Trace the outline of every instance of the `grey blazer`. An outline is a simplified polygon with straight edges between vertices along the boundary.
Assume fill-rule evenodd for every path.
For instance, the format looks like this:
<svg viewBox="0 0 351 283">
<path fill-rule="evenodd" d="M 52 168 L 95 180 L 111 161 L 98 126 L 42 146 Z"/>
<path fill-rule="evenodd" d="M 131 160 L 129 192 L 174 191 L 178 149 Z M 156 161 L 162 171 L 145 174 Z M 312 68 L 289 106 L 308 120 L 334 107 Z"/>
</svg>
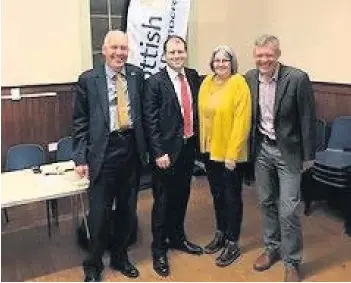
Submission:
<svg viewBox="0 0 351 283">
<path fill-rule="evenodd" d="M 277 145 L 281 151 L 284 161 L 293 169 L 301 169 L 302 161 L 313 160 L 315 156 L 316 122 L 316 117 L 315 102 L 312 85 L 307 74 L 300 70 L 292 67 L 281 65 L 279 71 L 278 76 L 274 110 L 274 125 L 277 141 Z M 260 117 L 259 104 L 259 91 L 258 70 L 254 69 L 247 72 L 245 76 L 251 91 L 253 112 L 252 119 L 252 126 L 250 142 L 250 158 L 252 162 L 255 158 L 258 140 L 258 125 Z"/>
</svg>

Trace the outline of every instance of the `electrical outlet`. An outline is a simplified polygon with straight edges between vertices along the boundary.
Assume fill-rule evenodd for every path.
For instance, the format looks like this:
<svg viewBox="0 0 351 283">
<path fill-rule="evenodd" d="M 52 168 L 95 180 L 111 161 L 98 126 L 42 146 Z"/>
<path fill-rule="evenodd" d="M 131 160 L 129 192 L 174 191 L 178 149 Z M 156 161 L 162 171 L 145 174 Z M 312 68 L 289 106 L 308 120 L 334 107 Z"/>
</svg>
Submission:
<svg viewBox="0 0 351 283">
<path fill-rule="evenodd" d="M 11 88 L 10 92 L 11 94 L 11 99 L 14 100 L 20 100 L 21 98 L 20 88 Z"/>
<path fill-rule="evenodd" d="M 48 150 L 49 152 L 56 151 L 57 151 L 57 142 L 51 142 L 53 143 L 49 143 L 48 146 Z"/>
</svg>

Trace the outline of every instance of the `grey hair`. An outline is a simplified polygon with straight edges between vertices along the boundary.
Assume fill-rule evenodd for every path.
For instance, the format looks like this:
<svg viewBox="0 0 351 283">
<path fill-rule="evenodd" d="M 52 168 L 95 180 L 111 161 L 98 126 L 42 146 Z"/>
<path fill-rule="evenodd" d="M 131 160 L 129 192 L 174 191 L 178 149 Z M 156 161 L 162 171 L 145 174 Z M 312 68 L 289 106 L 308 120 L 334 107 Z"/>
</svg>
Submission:
<svg viewBox="0 0 351 283">
<path fill-rule="evenodd" d="M 214 68 L 213 65 L 214 59 L 217 53 L 223 50 L 228 57 L 230 61 L 231 65 L 231 73 L 232 75 L 237 73 L 238 69 L 238 61 L 236 56 L 233 50 L 229 46 L 225 45 L 219 45 L 221 46 L 217 46 L 212 52 L 210 62 L 210 67 L 213 72 L 214 72 Z"/>
<path fill-rule="evenodd" d="M 255 40 L 255 46 L 258 47 L 262 47 L 270 43 L 278 50 L 280 50 L 280 43 L 278 37 L 277 37 L 273 35 L 268 34 L 264 34 L 260 36 Z"/>
<path fill-rule="evenodd" d="M 103 45 L 103 46 L 107 45 L 111 38 L 117 35 L 118 36 L 126 36 L 128 39 L 128 35 L 124 32 L 120 30 L 116 29 L 114 30 L 109 30 L 105 36 L 104 38 Z"/>
</svg>

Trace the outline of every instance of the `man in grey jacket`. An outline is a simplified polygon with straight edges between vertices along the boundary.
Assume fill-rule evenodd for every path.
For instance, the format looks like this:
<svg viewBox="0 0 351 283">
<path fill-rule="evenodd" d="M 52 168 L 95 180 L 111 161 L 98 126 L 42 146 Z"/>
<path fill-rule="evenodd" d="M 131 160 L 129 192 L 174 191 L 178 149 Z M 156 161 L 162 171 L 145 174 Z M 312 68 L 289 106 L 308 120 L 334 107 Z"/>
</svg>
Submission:
<svg viewBox="0 0 351 283">
<path fill-rule="evenodd" d="M 315 153 L 315 133 L 316 117 L 314 96 L 311 83 L 307 74 L 301 70 L 281 64 L 278 60 L 281 53 L 278 38 L 272 35 L 262 35 L 255 41 L 254 58 L 257 68 L 247 72 L 246 77 L 252 94 L 253 112 L 253 121 L 251 137 L 251 157 L 255 164 L 255 173 L 263 224 L 263 238 L 265 246 L 264 252 L 256 259 L 253 268 L 259 272 L 268 269 L 278 260 L 282 258 L 285 265 L 285 281 L 300 281 L 299 265 L 302 259 L 302 235 L 298 209 L 300 202 L 300 182 L 302 168 L 311 164 Z"/>
</svg>

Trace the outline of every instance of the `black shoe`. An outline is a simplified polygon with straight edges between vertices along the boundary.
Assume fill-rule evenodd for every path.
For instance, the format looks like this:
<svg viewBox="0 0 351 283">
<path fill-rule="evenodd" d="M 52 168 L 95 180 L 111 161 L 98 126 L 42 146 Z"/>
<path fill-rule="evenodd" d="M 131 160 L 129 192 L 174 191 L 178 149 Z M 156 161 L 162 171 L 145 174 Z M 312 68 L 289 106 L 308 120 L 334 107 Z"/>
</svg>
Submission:
<svg viewBox="0 0 351 283">
<path fill-rule="evenodd" d="M 83 269 L 85 276 L 84 282 L 100 282 L 101 280 L 101 274 L 104 268 L 103 264 L 102 259 L 97 260 L 90 257 L 83 261 Z"/>
<path fill-rule="evenodd" d="M 172 242 L 172 240 L 169 244 L 169 248 L 179 250 L 189 254 L 192 254 L 199 255 L 203 254 L 203 249 L 199 246 L 187 240 L 182 240 L 184 241 L 176 242 Z"/>
<path fill-rule="evenodd" d="M 225 240 L 224 233 L 218 230 L 217 230 L 214 237 L 209 244 L 207 244 L 204 248 L 204 252 L 208 254 L 212 254 L 215 253 L 225 246 Z"/>
<path fill-rule="evenodd" d="M 157 274 L 163 277 L 165 277 L 169 275 L 169 270 L 168 259 L 166 255 L 163 255 L 159 256 L 153 256 L 153 268 Z"/>
<path fill-rule="evenodd" d="M 127 277 L 132 278 L 136 278 L 139 276 L 139 272 L 137 268 L 130 262 L 128 258 L 127 258 L 120 260 L 116 259 L 112 259 L 110 263 L 111 268 L 120 272 Z"/>
<path fill-rule="evenodd" d="M 97 272 L 93 273 L 87 273 L 85 276 L 84 282 L 100 282 L 101 280 L 101 274 L 100 272 Z"/>
<path fill-rule="evenodd" d="M 216 265 L 220 267 L 224 267 L 229 265 L 237 259 L 240 255 L 240 249 L 237 243 L 232 241 L 227 241 L 225 246 L 221 254 L 216 260 Z"/>
</svg>

